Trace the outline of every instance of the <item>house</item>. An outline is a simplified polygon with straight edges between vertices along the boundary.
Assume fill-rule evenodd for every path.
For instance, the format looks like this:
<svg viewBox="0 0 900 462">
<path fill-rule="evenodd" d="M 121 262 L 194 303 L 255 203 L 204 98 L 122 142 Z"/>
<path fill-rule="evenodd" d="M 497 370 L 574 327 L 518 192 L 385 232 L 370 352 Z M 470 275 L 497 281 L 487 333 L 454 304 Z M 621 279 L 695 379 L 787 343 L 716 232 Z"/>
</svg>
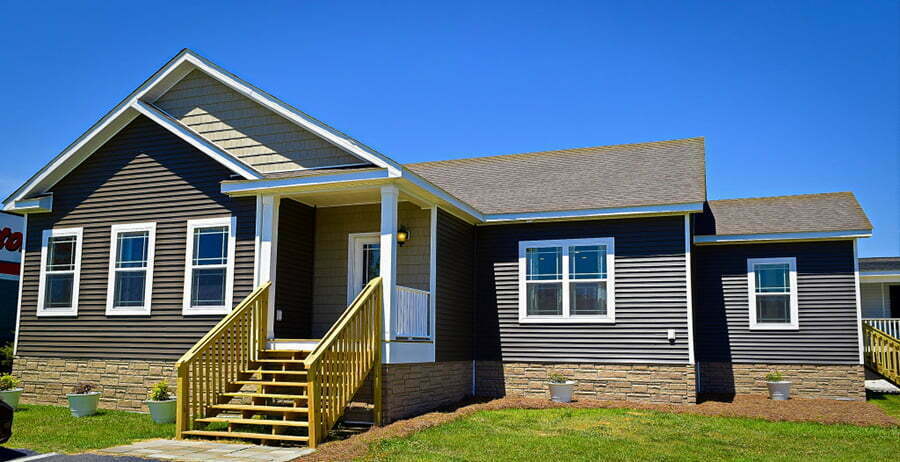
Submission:
<svg viewBox="0 0 900 462">
<path fill-rule="evenodd" d="M 900 257 L 859 258 L 860 294 L 862 306 L 862 316 L 864 320 L 895 337 L 900 338 Z"/>
<path fill-rule="evenodd" d="M 14 370 L 24 379 L 27 401 L 57 403 L 74 382 L 89 380 L 101 385 L 104 406 L 139 410 L 147 386 L 164 378 L 178 382 L 179 434 L 317 443 L 348 408 L 380 423 L 418 414 L 473 394 L 546 396 L 545 376 L 555 370 L 578 380 L 577 396 L 688 404 L 701 392 L 760 393 L 764 374 L 776 368 L 794 381 L 796 396 L 864 400 L 859 291 L 855 267 L 856 239 L 870 236 L 873 228 L 851 192 L 718 201 L 707 199 L 704 139 L 700 138 L 409 164 L 400 164 L 253 86 L 189 50 L 182 51 L 5 200 L 4 210 L 26 216 L 27 231 Z M 208 423 L 228 423 L 228 431 L 210 431 Z"/>
</svg>

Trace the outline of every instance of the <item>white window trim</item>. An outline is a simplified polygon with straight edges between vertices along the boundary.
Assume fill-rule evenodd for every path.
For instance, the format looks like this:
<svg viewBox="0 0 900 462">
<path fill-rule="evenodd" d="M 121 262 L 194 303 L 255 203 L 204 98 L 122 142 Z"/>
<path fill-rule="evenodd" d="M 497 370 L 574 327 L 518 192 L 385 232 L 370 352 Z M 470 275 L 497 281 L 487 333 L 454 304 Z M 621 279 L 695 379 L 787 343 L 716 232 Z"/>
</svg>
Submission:
<svg viewBox="0 0 900 462">
<path fill-rule="evenodd" d="M 358 287 L 362 286 L 361 261 L 359 260 L 362 246 L 366 244 L 380 244 L 380 233 L 376 232 L 365 232 L 361 233 L 350 233 L 348 236 L 348 254 L 347 263 L 348 267 L 347 292 L 347 303 L 349 306 L 359 293 Z"/>
<path fill-rule="evenodd" d="M 151 315 L 153 275 L 155 256 L 155 247 L 156 225 L 155 221 L 145 223 L 121 224 L 111 225 L 110 252 L 106 312 L 106 316 Z M 148 246 L 146 267 L 142 269 L 146 272 L 144 294 L 144 306 L 114 307 L 115 293 L 115 276 L 117 271 L 129 271 L 129 269 L 116 269 L 116 262 L 118 251 L 118 233 L 133 232 L 136 231 L 148 231 Z"/>
<path fill-rule="evenodd" d="M 552 240 L 519 241 L 519 323 L 615 323 L 615 255 L 614 238 L 608 237 L 606 238 L 596 238 Z M 607 287 L 607 312 L 606 316 L 588 315 L 570 315 L 569 281 L 574 281 L 569 278 L 569 261 L 568 246 L 601 245 L 606 246 Z M 527 315 L 527 288 L 526 273 L 527 265 L 526 248 L 540 248 L 542 247 L 559 247 L 563 248 L 562 261 L 563 312 L 562 316 L 532 315 Z"/>
<path fill-rule="evenodd" d="M 796 257 L 781 257 L 779 258 L 756 258 L 747 260 L 748 297 L 749 315 L 749 326 L 750 330 L 799 330 L 799 312 Z M 760 264 L 788 264 L 789 268 L 790 300 L 790 310 L 791 322 L 783 323 L 757 322 L 756 289 L 756 281 L 754 267 Z"/>
<path fill-rule="evenodd" d="M 60 228 L 44 230 L 42 234 L 42 243 L 39 279 L 38 301 L 36 314 L 38 317 L 65 316 L 77 316 L 79 296 L 81 266 L 82 260 L 83 228 Z M 48 254 L 48 242 L 51 237 L 61 237 L 63 236 L 76 236 L 75 255 L 75 265 L 73 273 L 73 282 L 72 305 L 69 309 L 51 308 L 44 308 L 47 270 L 46 270 Z"/>
<path fill-rule="evenodd" d="M 219 315 L 229 313 L 233 307 L 233 290 L 236 238 L 236 217 L 231 216 L 217 218 L 188 220 L 187 224 L 183 304 L 182 315 Z M 219 306 L 209 306 L 191 307 L 192 281 L 192 261 L 194 246 L 193 234 L 196 228 L 227 226 L 229 230 L 225 283 L 225 305 Z"/>
</svg>

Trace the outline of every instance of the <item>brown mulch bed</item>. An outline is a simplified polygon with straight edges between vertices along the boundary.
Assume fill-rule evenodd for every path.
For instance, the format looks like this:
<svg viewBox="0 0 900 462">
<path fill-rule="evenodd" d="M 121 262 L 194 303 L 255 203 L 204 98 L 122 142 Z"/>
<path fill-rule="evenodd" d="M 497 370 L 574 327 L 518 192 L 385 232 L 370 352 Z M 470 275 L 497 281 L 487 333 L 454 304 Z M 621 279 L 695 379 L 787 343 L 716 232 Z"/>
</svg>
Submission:
<svg viewBox="0 0 900 462">
<path fill-rule="evenodd" d="M 788 401 L 773 401 L 762 395 L 740 395 L 732 398 L 712 398 L 695 405 L 656 404 L 625 401 L 606 401 L 582 399 L 571 403 L 556 403 L 545 399 L 514 397 L 507 397 L 484 402 L 467 401 L 444 411 L 434 412 L 375 428 L 343 440 L 329 442 L 321 445 L 315 453 L 297 460 L 305 462 L 318 461 L 350 460 L 367 454 L 369 445 L 383 439 L 402 437 L 467 416 L 475 412 L 508 409 L 591 408 L 623 408 L 709 416 L 755 418 L 773 421 L 816 422 L 826 424 L 846 424 L 872 426 L 900 426 L 900 421 L 884 413 L 878 406 L 860 401 L 841 401 L 821 399 L 792 399 Z"/>
</svg>

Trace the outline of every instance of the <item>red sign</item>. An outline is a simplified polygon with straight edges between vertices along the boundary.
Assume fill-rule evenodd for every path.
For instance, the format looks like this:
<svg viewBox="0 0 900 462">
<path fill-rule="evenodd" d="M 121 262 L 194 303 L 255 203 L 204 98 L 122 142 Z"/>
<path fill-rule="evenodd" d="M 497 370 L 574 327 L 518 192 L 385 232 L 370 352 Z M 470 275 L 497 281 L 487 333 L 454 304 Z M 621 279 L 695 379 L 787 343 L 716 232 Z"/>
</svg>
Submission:
<svg viewBox="0 0 900 462">
<path fill-rule="evenodd" d="M 11 228 L 7 227 L 0 230 L 0 248 L 4 248 L 9 251 L 20 251 L 22 244 L 23 236 L 21 232 L 12 232 Z"/>
</svg>

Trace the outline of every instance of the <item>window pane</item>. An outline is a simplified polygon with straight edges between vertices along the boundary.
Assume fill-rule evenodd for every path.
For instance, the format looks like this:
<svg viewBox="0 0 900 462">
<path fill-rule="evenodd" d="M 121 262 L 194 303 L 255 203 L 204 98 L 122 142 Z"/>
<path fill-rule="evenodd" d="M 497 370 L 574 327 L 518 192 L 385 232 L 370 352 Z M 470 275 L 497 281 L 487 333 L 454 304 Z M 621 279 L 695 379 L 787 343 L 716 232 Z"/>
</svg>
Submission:
<svg viewBox="0 0 900 462">
<path fill-rule="evenodd" d="M 75 248 L 77 236 L 61 236 L 59 237 L 50 237 L 48 241 L 47 271 L 70 271 L 75 269 Z"/>
<path fill-rule="evenodd" d="M 115 277 L 114 298 L 114 307 L 126 307 L 143 306 L 144 302 L 145 287 L 146 271 L 121 271 L 116 273 Z"/>
<path fill-rule="evenodd" d="M 552 248 L 532 248 L 526 249 L 527 280 L 557 280 L 562 278 L 562 247 L 554 247 Z"/>
<path fill-rule="evenodd" d="M 757 307 L 757 322 L 776 323 L 790 323 L 790 295 L 756 295 Z"/>
<path fill-rule="evenodd" d="M 579 282 L 577 283 L 570 283 L 570 315 L 607 315 L 607 301 L 606 282 Z"/>
<path fill-rule="evenodd" d="M 759 293 L 786 293 L 790 291 L 789 278 L 789 264 L 759 264 L 754 266 L 756 281 L 756 291 Z"/>
<path fill-rule="evenodd" d="M 225 264 L 227 260 L 228 227 L 222 225 L 221 227 L 199 228 L 194 230 L 194 247 L 193 254 L 194 265 L 210 265 Z"/>
<path fill-rule="evenodd" d="M 531 283 L 527 285 L 527 315 L 549 315 L 562 316 L 562 283 Z"/>
<path fill-rule="evenodd" d="M 593 246 L 575 246 L 569 247 L 570 279 L 606 279 L 606 247 L 601 245 L 595 245 Z"/>
<path fill-rule="evenodd" d="M 226 268 L 218 268 L 216 269 L 194 269 L 192 277 L 192 293 L 191 306 L 223 306 L 225 302 L 225 280 Z"/>
<path fill-rule="evenodd" d="M 117 241 L 118 251 L 117 255 L 116 268 L 141 268 L 146 266 L 147 262 L 149 235 L 149 231 L 140 231 L 136 232 L 127 232 L 119 233 Z"/>
<path fill-rule="evenodd" d="M 380 274 L 379 270 L 380 264 L 380 244 L 364 244 L 363 249 L 363 279 L 362 284 L 365 285 L 372 279 L 376 277 Z"/>
<path fill-rule="evenodd" d="M 46 274 L 45 300 L 44 303 L 45 308 L 68 308 L 72 307 L 72 299 L 74 278 L 74 274 Z"/>
</svg>

